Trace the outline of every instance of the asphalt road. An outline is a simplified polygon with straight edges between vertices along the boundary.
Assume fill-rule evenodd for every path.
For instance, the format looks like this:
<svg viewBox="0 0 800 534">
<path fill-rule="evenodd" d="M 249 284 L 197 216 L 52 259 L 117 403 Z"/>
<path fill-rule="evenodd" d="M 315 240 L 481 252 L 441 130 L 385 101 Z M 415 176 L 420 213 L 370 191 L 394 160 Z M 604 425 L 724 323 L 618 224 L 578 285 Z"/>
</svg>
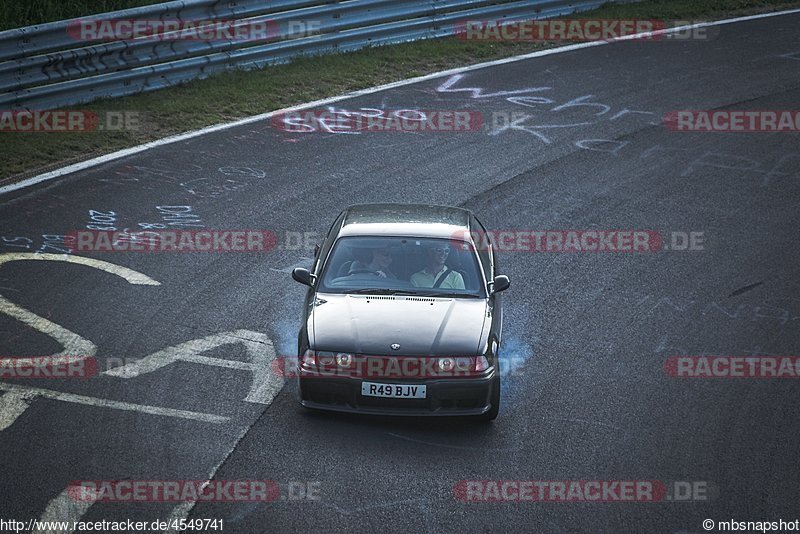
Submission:
<svg viewBox="0 0 800 534">
<path fill-rule="evenodd" d="M 178 517 L 224 519 L 226 532 L 357 531 L 702 532 L 703 519 L 753 521 L 794 520 L 800 516 L 800 471 L 797 467 L 800 408 L 796 379 L 680 379 L 666 375 L 664 361 L 674 355 L 797 355 L 800 351 L 800 256 L 797 229 L 800 198 L 800 137 L 795 133 L 714 133 L 669 131 L 660 120 L 669 110 L 795 110 L 800 96 L 800 14 L 723 25 L 713 40 L 684 42 L 625 42 L 533 58 L 398 87 L 335 104 L 340 108 L 448 110 L 527 114 L 510 128 L 495 124 L 477 132 L 288 133 L 261 122 L 174 143 L 4 196 L 0 205 L 0 253 L 62 253 L 57 236 L 82 229 L 109 213 L 117 229 L 169 223 L 164 206 L 191 206 L 193 229 L 269 229 L 278 235 L 282 249 L 267 253 L 74 253 L 131 269 L 155 282 L 138 284 L 132 272 L 54 261 L 9 261 L 0 265 L 0 355 L 47 355 L 69 349 L 95 353 L 101 372 L 163 351 L 182 359 L 131 377 L 108 374 L 85 380 L 7 379 L 0 383 L 0 518 L 147 519 Z M 275 355 L 294 354 L 303 290 L 288 274 L 290 267 L 307 264 L 309 252 L 285 240 L 302 232 L 324 233 L 340 210 L 349 204 L 380 201 L 444 203 L 472 209 L 490 229 L 647 229 L 662 232 L 702 232 L 702 249 L 635 253 L 503 253 L 501 268 L 513 281 L 505 299 L 505 354 L 508 359 L 500 417 L 489 425 L 449 420 L 401 420 L 306 413 L 262 365 Z M 452 489 L 459 480 L 646 480 L 698 482 L 708 488 L 706 498 L 680 502 L 461 502 Z M 211 476 L 216 480 L 273 480 L 284 486 L 283 498 L 271 503 L 218 502 L 175 508 L 175 504 L 98 502 L 88 507 L 60 495 L 73 480 L 200 480 Z M 288 483 L 312 483 L 315 499 L 290 499 Z"/>
</svg>

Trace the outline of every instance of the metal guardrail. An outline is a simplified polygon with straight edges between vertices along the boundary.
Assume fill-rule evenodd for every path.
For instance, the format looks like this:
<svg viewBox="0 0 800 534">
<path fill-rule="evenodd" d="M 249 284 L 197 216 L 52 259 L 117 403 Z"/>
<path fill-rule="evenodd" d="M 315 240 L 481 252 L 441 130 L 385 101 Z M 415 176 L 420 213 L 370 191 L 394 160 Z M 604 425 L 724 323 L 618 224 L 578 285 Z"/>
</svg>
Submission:
<svg viewBox="0 0 800 534">
<path fill-rule="evenodd" d="M 161 34 L 162 39 L 146 38 L 88 42 L 77 39 L 72 31 L 82 19 L 73 19 L 0 32 L 0 109 L 48 109 L 158 89 L 230 69 L 255 68 L 291 61 L 294 57 L 355 50 L 359 48 L 454 35 L 460 22 L 467 20 L 516 20 L 559 16 L 597 7 L 607 0 L 273 0 L 180 0 L 87 17 L 82 20 L 175 20 L 201 22 L 227 20 L 239 25 L 267 24 L 279 30 L 268 41 L 224 40 L 210 41 L 169 39 L 169 33 Z M 291 32 L 291 25 L 314 28 L 313 34 Z"/>
</svg>

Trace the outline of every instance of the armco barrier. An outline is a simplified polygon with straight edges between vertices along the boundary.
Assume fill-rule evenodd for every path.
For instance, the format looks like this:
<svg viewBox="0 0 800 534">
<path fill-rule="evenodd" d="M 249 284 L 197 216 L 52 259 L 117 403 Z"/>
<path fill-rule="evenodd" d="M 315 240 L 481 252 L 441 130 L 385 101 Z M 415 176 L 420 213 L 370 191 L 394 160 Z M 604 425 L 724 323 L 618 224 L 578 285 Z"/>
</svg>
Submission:
<svg viewBox="0 0 800 534">
<path fill-rule="evenodd" d="M 256 68 L 289 61 L 298 56 L 350 51 L 365 47 L 453 35 L 459 22 L 469 19 L 517 20 L 560 16 L 600 6 L 604 0 L 346 0 L 180 0 L 155 5 L 84 17 L 83 20 L 132 20 L 233 21 L 237 24 L 265 23 L 277 28 L 313 26 L 313 34 L 280 31 L 268 41 L 226 40 L 207 41 L 141 38 L 124 40 L 87 42 L 76 39 L 72 30 L 81 19 L 67 20 L 0 32 L 0 109 L 48 109 L 158 89 L 229 69 Z"/>
</svg>

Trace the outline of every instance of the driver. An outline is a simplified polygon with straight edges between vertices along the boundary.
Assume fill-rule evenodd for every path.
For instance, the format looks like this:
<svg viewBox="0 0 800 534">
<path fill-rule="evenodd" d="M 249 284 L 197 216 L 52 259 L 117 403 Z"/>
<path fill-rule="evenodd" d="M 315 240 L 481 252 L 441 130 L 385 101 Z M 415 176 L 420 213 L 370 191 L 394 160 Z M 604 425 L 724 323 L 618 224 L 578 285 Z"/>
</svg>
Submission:
<svg viewBox="0 0 800 534">
<path fill-rule="evenodd" d="M 462 275 L 446 266 L 446 261 L 450 252 L 450 247 L 446 245 L 440 245 L 428 245 L 424 247 L 426 256 L 426 267 L 411 276 L 410 281 L 413 286 L 431 288 L 437 287 L 449 289 L 466 289 Z"/>
<path fill-rule="evenodd" d="M 388 269 L 393 260 L 387 248 L 369 248 L 359 249 L 353 249 L 353 255 L 356 259 L 351 264 L 349 270 L 349 274 L 367 271 L 371 271 L 381 278 L 385 278 L 396 279 L 396 276 Z"/>
</svg>

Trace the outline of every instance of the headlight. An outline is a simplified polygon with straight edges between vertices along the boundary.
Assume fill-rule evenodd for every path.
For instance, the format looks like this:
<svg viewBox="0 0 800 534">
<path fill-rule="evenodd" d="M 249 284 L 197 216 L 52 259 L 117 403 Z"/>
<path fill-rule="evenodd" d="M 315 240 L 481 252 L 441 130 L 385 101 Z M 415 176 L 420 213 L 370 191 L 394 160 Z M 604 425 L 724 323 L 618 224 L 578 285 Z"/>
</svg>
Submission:
<svg viewBox="0 0 800 534">
<path fill-rule="evenodd" d="M 353 360 L 353 356 L 350 354 L 344 353 L 340 353 L 335 356 L 336 363 L 341 367 L 349 367 Z"/>
<path fill-rule="evenodd" d="M 450 357 L 445 357 L 443 358 L 439 358 L 438 362 L 438 366 L 441 371 L 446 372 L 450 372 L 454 370 L 455 364 L 455 360 Z"/>
<path fill-rule="evenodd" d="M 322 366 L 332 366 L 337 365 L 341 367 L 350 367 L 354 360 L 354 356 L 349 353 L 338 353 L 323 351 L 317 351 L 316 356 L 317 362 Z"/>
<path fill-rule="evenodd" d="M 459 357 L 455 359 L 455 366 L 459 372 L 468 372 L 472 370 L 472 358 L 466 357 Z"/>
<path fill-rule="evenodd" d="M 320 365 L 325 366 L 329 366 L 334 365 L 336 360 L 334 354 L 329 352 L 317 352 L 317 359 Z"/>
</svg>

